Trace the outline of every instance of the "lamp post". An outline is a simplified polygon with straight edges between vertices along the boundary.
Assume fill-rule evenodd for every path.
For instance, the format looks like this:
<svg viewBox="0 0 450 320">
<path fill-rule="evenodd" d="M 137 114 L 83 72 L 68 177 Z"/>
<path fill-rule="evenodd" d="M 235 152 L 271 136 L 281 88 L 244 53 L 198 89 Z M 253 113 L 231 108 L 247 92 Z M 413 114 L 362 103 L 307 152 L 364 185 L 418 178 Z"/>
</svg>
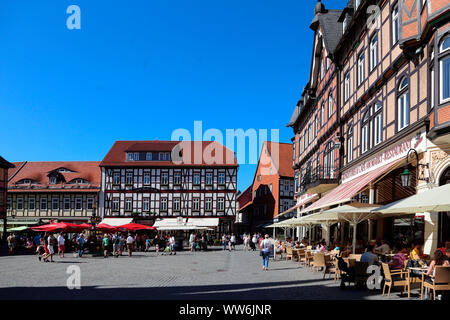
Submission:
<svg viewBox="0 0 450 320">
<path fill-rule="evenodd" d="M 415 156 L 416 160 L 416 165 L 411 165 L 416 169 L 421 168 L 425 168 L 429 169 L 429 167 L 428 163 L 424 164 L 419 163 L 418 152 L 414 149 L 410 149 L 407 154 L 406 159 L 406 163 L 404 169 L 404 170 L 400 175 L 401 179 L 401 183 L 403 187 L 410 187 L 411 185 L 411 178 L 412 174 L 408 169 L 408 165 L 409 165 L 408 161 L 410 157 L 411 152 Z M 416 170 L 416 179 L 419 180 L 425 181 L 429 184 L 429 179 L 428 177 L 422 178 L 424 177 L 419 177 L 418 172 L 418 170 Z"/>
</svg>

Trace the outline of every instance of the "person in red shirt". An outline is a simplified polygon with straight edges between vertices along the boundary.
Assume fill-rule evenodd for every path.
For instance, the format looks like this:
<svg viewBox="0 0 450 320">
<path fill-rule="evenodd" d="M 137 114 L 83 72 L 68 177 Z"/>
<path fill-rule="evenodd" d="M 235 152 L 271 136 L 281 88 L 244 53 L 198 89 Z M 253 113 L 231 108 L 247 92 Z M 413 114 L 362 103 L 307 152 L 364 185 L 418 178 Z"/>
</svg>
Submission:
<svg viewBox="0 0 450 320">
<path fill-rule="evenodd" d="M 403 246 L 402 245 L 398 253 L 393 257 L 392 261 L 389 262 L 389 265 L 390 269 L 404 269 L 405 267 L 405 262 L 407 259 L 408 250 Z"/>
</svg>

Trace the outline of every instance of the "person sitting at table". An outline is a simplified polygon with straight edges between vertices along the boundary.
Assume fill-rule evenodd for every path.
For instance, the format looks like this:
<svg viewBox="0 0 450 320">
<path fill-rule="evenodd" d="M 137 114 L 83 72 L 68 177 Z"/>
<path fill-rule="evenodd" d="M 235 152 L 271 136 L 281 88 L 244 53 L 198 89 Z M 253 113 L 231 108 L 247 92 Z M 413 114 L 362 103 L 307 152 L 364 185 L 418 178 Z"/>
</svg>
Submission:
<svg viewBox="0 0 450 320">
<path fill-rule="evenodd" d="M 404 269 L 405 265 L 405 261 L 407 260 L 407 251 L 406 247 L 401 244 L 399 244 L 398 246 L 399 251 L 395 254 L 392 260 L 388 263 L 391 270 L 392 269 L 396 270 L 400 269 Z"/>
<path fill-rule="evenodd" d="M 409 258 L 410 259 L 417 261 L 422 267 L 425 263 L 423 260 L 429 258 L 429 256 L 424 254 L 423 255 L 422 246 L 420 243 L 416 243 L 418 244 L 414 244 L 414 247 L 410 253 Z"/>
<path fill-rule="evenodd" d="M 440 250 L 436 250 L 434 253 L 433 259 L 431 262 L 426 274 L 428 277 L 424 280 L 432 284 L 432 277 L 434 277 L 435 273 L 435 267 L 438 266 L 450 266 L 449 261 L 445 259 L 445 255 Z"/>
<path fill-rule="evenodd" d="M 345 258 L 349 257 L 350 254 L 352 254 L 352 250 L 351 247 L 346 247 L 344 250 L 341 246 L 341 250 L 340 253 L 341 257 Z"/>
<path fill-rule="evenodd" d="M 298 249 L 299 248 L 301 247 L 299 241 L 295 241 L 295 246 L 294 247 Z"/>
<path fill-rule="evenodd" d="M 369 266 L 375 264 L 377 264 L 378 258 L 379 257 L 375 254 L 374 253 L 374 246 L 372 245 L 368 245 L 366 249 L 366 252 L 362 254 L 360 261 L 363 262 L 367 262 Z"/>
<path fill-rule="evenodd" d="M 382 240 L 381 243 L 381 245 L 376 248 L 375 251 L 382 254 L 386 254 L 390 252 L 391 251 L 391 247 L 390 249 L 389 245 L 386 240 Z"/>
</svg>

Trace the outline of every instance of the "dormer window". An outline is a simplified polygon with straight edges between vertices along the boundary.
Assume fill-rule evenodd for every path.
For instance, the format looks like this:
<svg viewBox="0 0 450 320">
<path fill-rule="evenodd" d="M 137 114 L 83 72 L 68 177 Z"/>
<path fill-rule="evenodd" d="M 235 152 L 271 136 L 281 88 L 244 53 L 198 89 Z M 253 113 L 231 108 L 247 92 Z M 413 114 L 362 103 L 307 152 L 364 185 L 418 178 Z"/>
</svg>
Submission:
<svg viewBox="0 0 450 320">
<path fill-rule="evenodd" d="M 79 179 L 75 179 L 70 182 L 70 183 L 75 184 L 86 184 L 90 182 L 86 180 L 81 178 L 77 178 Z"/>
<path fill-rule="evenodd" d="M 49 176 L 49 184 L 56 184 L 57 180 L 55 176 L 51 176 L 50 178 Z"/>
<path fill-rule="evenodd" d="M 134 161 L 138 161 L 139 159 L 139 154 L 140 153 L 136 152 L 134 154 Z"/>
<path fill-rule="evenodd" d="M 133 153 L 127 153 L 127 161 L 133 161 L 134 159 Z"/>
<path fill-rule="evenodd" d="M 147 152 L 146 155 L 146 159 L 147 161 L 151 161 L 152 159 L 152 153 L 151 152 Z"/>
<path fill-rule="evenodd" d="M 19 184 L 28 185 L 32 183 L 33 182 L 29 179 L 25 179 L 20 181 L 16 184 Z"/>
<path fill-rule="evenodd" d="M 159 155 L 159 161 L 169 161 L 170 159 L 170 152 L 160 152 Z"/>
<path fill-rule="evenodd" d="M 344 20 L 343 21 L 343 32 L 344 34 L 347 27 L 349 21 L 349 17 L 346 13 Z"/>
</svg>

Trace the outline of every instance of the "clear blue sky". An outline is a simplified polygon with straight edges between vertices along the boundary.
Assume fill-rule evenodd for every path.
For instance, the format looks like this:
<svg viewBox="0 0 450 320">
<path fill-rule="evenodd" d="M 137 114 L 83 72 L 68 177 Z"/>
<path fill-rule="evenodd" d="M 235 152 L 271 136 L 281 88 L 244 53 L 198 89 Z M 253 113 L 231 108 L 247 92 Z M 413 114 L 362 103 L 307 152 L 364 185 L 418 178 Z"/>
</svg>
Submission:
<svg viewBox="0 0 450 320">
<path fill-rule="evenodd" d="M 286 128 L 294 107 L 308 78 L 312 51 L 313 33 L 309 28 L 316 0 L 119 0 L 1 0 L 0 6 L 0 155 L 10 161 L 101 160 L 116 140 L 169 140 L 173 131 L 178 128 L 193 130 L 194 120 L 203 120 L 203 129 L 216 128 L 225 133 L 225 129 L 279 129 L 280 142 L 289 142 L 293 134 L 291 128 Z M 81 8 L 81 30 L 68 30 L 66 26 L 67 6 L 75 4 Z M 244 164 L 239 167 L 238 188 L 242 191 L 252 182 L 255 165 Z M 347 0 L 324 0 L 328 9 L 343 9 Z"/>
</svg>

